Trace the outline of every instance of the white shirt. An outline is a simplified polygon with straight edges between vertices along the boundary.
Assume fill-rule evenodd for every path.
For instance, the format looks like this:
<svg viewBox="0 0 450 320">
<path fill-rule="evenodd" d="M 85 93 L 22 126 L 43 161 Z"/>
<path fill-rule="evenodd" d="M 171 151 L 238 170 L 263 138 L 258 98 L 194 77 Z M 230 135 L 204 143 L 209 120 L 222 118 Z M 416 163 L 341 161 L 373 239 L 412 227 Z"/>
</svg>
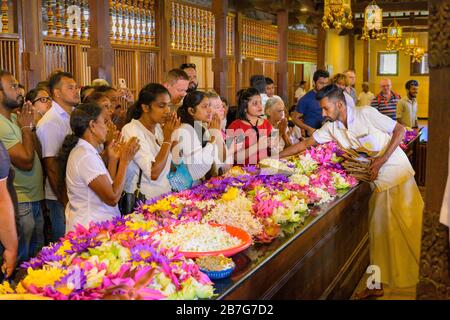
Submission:
<svg viewBox="0 0 450 320">
<path fill-rule="evenodd" d="M 448 171 L 448 175 L 447 182 L 445 190 L 444 195 L 442 206 L 440 214 L 440 222 L 445 225 L 449 227 L 450 227 L 450 147 L 449 149 L 449 156 Z M 449 241 L 450 239 L 450 234 L 449 236 Z"/>
<path fill-rule="evenodd" d="M 66 172 L 66 183 L 69 202 L 65 209 L 66 219 L 66 232 L 74 230 L 75 226 L 79 224 L 88 227 L 91 222 L 99 222 L 113 219 L 115 217 L 119 217 L 120 213 L 117 205 L 112 207 L 103 202 L 93 190 L 88 186 L 93 180 L 102 175 L 106 176 L 111 184 L 113 183 L 112 179 L 106 167 L 97 150 L 89 143 L 83 139 L 79 139 L 78 143 L 70 153 L 68 160 Z"/>
<path fill-rule="evenodd" d="M 127 140 L 133 137 L 137 138 L 140 144 L 140 148 L 127 169 L 125 185 L 124 190 L 129 193 L 133 193 L 136 189 L 139 176 L 139 169 L 142 170 L 141 186 L 140 191 L 145 195 L 147 200 L 151 199 L 171 191 L 171 187 L 167 176 L 170 170 L 172 158 L 170 152 L 165 166 L 157 180 L 152 180 L 151 177 L 152 164 L 159 153 L 164 139 L 163 132 L 161 127 L 158 123 L 155 128 L 155 135 L 151 132 L 138 120 L 133 119 L 132 121 L 123 127 L 122 132 L 123 137 Z"/>
<path fill-rule="evenodd" d="M 179 143 L 173 148 L 172 153 L 175 163 L 179 164 L 181 159 L 186 165 L 193 180 L 196 181 L 203 178 L 207 174 L 214 164 L 218 166 L 222 165 L 219 159 L 218 153 L 217 142 L 221 141 L 221 131 L 215 137 L 215 143 L 212 144 L 208 142 L 204 148 L 202 148 L 202 143 L 196 130 L 202 130 L 196 121 L 196 128 L 195 128 L 188 124 L 184 123 L 176 130 L 173 132 L 172 141 L 179 141 Z M 210 138 L 209 131 L 205 129 L 205 140 L 209 142 Z"/>
<path fill-rule="evenodd" d="M 382 155 L 385 151 L 391 139 L 391 135 L 396 125 L 396 121 L 382 114 L 372 107 L 361 107 L 355 108 L 351 107 L 347 107 L 347 116 L 348 130 L 341 121 L 328 122 L 319 129 L 314 132 L 313 137 L 317 143 L 326 143 L 333 140 L 338 141 L 344 148 L 351 149 L 362 149 L 374 152 L 379 151 L 378 156 Z M 392 187 L 404 182 L 415 174 L 415 173 L 406 155 L 399 146 L 381 168 L 378 176 L 374 183 L 378 192 L 384 191 Z"/>
<path fill-rule="evenodd" d="M 357 106 L 370 106 L 371 104 L 371 102 L 374 98 L 375 97 L 373 93 L 369 91 L 369 92 L 365 93 L 364 91 L 360 93 L 358 97 L 358 101 Z"/>
<path fill-rule="evenodd" d="M 348 94 L 345 90 L 344 92 L 344 96 L 346 101 L 346 105 L 351 107 L 355 107 L 355 103 L 353 98 L 352 98 L 350 94 Z"/>
<path fill-rule="evenodd" d="M 53 101 L 52 106 L 45 114 L 38 123 L 36 133 L 42 147 L 42 157 L 45 158 L 56 157 L 63 144 L 65 137 L 72 133 L 70 125 L 70 116 L 60 105 Z M 48 177 L 46 178 L 45 185 L 45 199 L 54 200 L 58 199 L 51 188 Z"/>
<path fill-rule="evenodd" d="M 405 126 L 410 128 L 414 127 L 417 123 L 417 100 L 415 99 L 411 99 L 407 96 L 404 96 L 399 102 L 398 100 L 396 111 L 396 118 L 398 122 Z"/>
</svg>

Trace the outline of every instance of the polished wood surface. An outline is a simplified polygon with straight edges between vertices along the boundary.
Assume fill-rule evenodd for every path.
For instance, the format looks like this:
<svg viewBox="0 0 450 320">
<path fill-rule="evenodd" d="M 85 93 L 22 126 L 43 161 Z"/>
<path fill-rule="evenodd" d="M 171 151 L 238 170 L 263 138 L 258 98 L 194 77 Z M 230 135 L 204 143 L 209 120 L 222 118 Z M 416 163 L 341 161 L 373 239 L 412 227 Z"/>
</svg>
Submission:
<svg viewBox="0 0 450 320">
<path fill-rule="evenodd" d="M 237 267 L 230 279 L 216 281 L 215 286 L 219 292 L 219 299 L 348 299 L 357 285 L 369 263 L 368 240 L 368 202 L 371 192 L 369 184 L 360 184 L 341 198 L 313 210 L 313 215 L 309 217 L 304 226 L 295 231 L 292 235 L 283 238 L 279 238 L 267 245 L 254 245 L 242 253 L 234 257 Z"/>
</svg>

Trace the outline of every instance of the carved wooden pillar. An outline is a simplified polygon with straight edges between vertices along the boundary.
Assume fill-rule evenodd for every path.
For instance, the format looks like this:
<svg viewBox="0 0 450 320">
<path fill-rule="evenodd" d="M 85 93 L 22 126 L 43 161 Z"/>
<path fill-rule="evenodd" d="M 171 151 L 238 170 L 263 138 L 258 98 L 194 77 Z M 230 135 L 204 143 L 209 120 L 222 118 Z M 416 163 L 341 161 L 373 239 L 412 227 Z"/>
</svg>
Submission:
<svg viewBox="0 0 450 320">
<path fill-rule="evenodd" d="M 229 99 L 227 87 L 227 69 L 228 65 L 227 60 L 227 24 L 228 4 L 228 0 L 220 1 L 222 0 L 213 0 L 212 11 L 215 17 L 215 56 L 212 63 L 214 75 L 214 88 L 217 93 Z"/>
<path fill-rule="evenodd" d="M 243 23 L 242 25 L 243 14 L 239 12 L 238 12 L 236 16 L 235 22 L 236 26 L 235 27 L 236 32 L 235 33 L 235 48 L 234 50 L 235 56 L 236 76 L 235 74 L 236 80 L 236 92 L 240 90 L 242 87 L 242 83 L 246 81 L 242 79 L 242 50 L 241 45 L 243 42 Z"/>
<path fill-rule="evenodd" d="M 430 72 L 429 97 L 429 138 L 427 149 L 426 193 L 422 238 L 422 248 L 420 264 L 420 279 L 417 289 L 417 299 L 450 299 L 449 261 L 449 243 L 448 228 L 439 223 L 439 218 L 448 171 L 448 163 L 450 127 L 450 109 L 447 104 L 441 101 L 448 101 L 448 92 L 450 92 L 450 35 L 447 31 L 450 18 L 450 0 L 429 0 L 429 42 L 428 46 Z"/>
<path fill-rule="evenodd" d="M 105 79 L 110 83 L 112 83 L 112 78 L 114 63 L 114 55 L 110 40 L 110 28 L 109 5 L 109 0 L 89 0 L 90 20 L 96 23 L 91 23 L 90 34 L 90 47 L 88 50 L 88 64 L 91 68 L 91 75 L 92 79 L 99 78 Z"/>
<path fill-rule="evenodd" d="M 278 70 L 277 93 L 284 101 L 288 101 L 288 9 L 283 9 L 277 13 L 278 37 Z"/>
</svg>

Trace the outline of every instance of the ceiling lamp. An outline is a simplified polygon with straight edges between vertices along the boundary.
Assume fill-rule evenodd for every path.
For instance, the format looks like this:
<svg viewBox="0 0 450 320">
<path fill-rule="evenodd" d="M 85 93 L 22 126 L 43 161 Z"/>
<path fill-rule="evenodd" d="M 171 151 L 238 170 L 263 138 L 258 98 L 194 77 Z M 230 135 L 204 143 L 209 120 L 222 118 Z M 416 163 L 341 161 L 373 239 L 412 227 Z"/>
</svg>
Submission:
<svg viewBox="0 0 450 320">
<path fill-rule="evenodd" d="M 409 55 L 413 55 L 414 52 L 419 45 L 419 38 L 414 34 L 411 35 L 406 37 L 405 38 L 404 53 Z"/>
<path fill-rule="evenodd" d="M 425 51 L 424 47 L 418 46 L 414 49 L 413 55 L 412 53 L 411 57 L 412 55 L 412 60 L 413 64 L 415 62 L 420 63 L 424 56 L 425 52 Z"/>
<path fill-rule="evenodd" d="M 398 23 L 396 19 L 394 19 L 394 21 L 390 24 L 388 28 L 386 38 L 387 36 L 387 43 L 386 50 L 391 51 L 399 51 L 403 50 L 403 42 L 402 44 L 403 37 L 402 28 Z"/>
<path fill-rule="evenodd" d="M 339 31 L 343 28 L 349 29 L 353 29 L 351 5 L 351 0 L 325 0 L 324 5 L 324 14 L 323 18 L 322 27 L 327 30 L 332 27 Z"/>
<path fill-rule="evenodd" d="M 361 38 L 362 40 L 375 39 L 380 39 L 383 34 L 382 17 L 383 17 L 382 13 L 382 9 L 374 1 L 365 8 L 364 17 L 364 22 L 363 33 Z"/>
</svg>

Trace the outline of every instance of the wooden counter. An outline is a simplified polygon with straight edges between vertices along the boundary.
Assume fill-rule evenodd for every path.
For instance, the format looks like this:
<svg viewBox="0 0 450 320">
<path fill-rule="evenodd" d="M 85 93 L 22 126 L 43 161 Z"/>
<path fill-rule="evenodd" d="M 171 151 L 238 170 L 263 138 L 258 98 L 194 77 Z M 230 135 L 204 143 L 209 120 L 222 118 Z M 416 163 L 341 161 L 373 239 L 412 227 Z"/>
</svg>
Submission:
<svg viewBox="0 0 450 320">
<path fill-rule="evenodd" d="M 325 205 L 315 208 L 305 224 L 289 236 L 279 238 L 267 245 L 255 245 L 232 258 L 236 264 L 236 268 L 231 278 L 215 281 L 215 287 L 220 299 L 348 299 L 351 295 L 369 264 L 368 237 L 368 202 L 371 192 L 369 184 L 364 183 L 357 186 L 344 195 Z"/>
</svg>

